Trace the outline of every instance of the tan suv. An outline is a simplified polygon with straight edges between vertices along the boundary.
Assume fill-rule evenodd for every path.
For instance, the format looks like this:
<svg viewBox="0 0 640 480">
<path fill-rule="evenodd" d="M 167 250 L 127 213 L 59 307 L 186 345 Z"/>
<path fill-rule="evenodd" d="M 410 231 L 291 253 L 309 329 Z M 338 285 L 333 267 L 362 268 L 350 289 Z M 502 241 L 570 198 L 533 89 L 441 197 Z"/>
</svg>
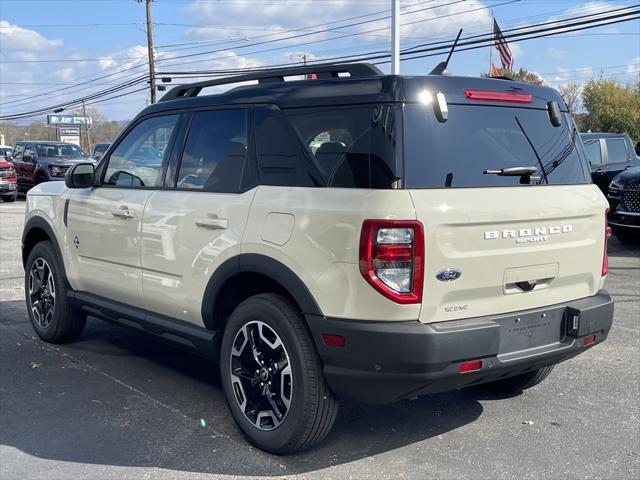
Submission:
<svg viewBox="0 0 640 480">
<path fill-rule="evenodd" d="M 554 90 L 505 80 L 437 76 L 389 76 L 364 63 L 272 70 L 178 87 L 140 113 L 109 148 L 98 166 L 82 162 L 67 171 L 66 181 L 41 184 L 29 191 L 23 245 L 27 306 L 34 329 L 47 342 L 66 342 L 78 338 L 89 315 L 143 330 L 219 361 L 222 383 L 232 416 L 254 446 L 280 454 L 308 448 L 325 438 L 338 412 L 337 396 L 376 404 L 483 383 L 514 392 L 540 383 L 557 364 L 604 340 L 612 324 L 613 302 L 603 288 L 607 267 L 606 199 L 591 182 L 584 152 L 565 104 Z M 216 95 L 198 95 L 206 87 L 253 81 Z"/>
</svg>

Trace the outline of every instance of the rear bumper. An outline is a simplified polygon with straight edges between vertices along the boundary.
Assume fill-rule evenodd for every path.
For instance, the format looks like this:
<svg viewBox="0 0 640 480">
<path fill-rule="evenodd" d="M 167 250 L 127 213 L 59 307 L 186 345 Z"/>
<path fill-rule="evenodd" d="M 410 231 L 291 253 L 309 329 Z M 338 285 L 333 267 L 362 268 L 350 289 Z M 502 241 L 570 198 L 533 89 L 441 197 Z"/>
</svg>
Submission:
<svg viewBox="0 0 640 480">
<path fill-rule="evenodd" d="M 595 334 L 595 345 L 607 338 L 613 319 L 613 302 L 607 291 L 601 290 L 595 296 L 552 306 L 495 316 L 426 324 L 416 321 L 404 322 L 358 321 L 307 315 L 307 320 L 324 367 L 325 376 L 331 388 L 336 394 L 365 403 L 386 403 L 425 394 L 445 391 L 493 381 L 564 361 L 591 347 L 583 347 L 583 339 Z M 324 333 L 345 336 L 345 348 L 325 346 L 322 339 Z M 461 362 L 481 360 L 483 365 L 477 372 L 458 373 Z M 575 315 L 580 318 L 577 332 L 567 332 Z"/>
</svg>

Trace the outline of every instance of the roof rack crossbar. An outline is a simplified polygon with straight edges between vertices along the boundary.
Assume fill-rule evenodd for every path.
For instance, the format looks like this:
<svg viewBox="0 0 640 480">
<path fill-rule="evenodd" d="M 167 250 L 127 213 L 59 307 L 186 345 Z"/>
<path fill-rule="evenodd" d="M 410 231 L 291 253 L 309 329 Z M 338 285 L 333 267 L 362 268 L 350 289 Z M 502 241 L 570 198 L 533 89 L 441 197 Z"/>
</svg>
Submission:
<svg viewBox="0 0 640 480">
<path fill-rule="evenodd" d="M 215 86 L 224 85 L 256 80 L 260 83 L 266 83 L 283 82 L 285 76 L 291 76 L 313 74 L 317 74 L 319 78 L 337 78 L 340 73 L 348 73 L 350 77 L 361 77 L 381 75 L 382 73 L 378 68 L 371 64 L 365 63 L 352 63 L 350 64 L 336 64 L 310 65 L 280 69 L 266 69 L 256 72 L 228 77 L 212 79 L 194 83 L 176 86 L 170 90 L 161 98 L 161 102 L 182 98 L 196 97 L 205 88 Z"/>
</svg>

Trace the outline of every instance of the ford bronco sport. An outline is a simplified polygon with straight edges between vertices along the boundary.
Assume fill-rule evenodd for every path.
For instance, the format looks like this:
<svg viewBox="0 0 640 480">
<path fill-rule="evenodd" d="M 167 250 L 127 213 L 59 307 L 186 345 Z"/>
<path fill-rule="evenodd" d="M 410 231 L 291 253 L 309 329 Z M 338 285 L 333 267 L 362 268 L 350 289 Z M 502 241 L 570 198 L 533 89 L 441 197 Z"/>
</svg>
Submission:
<svg viewBox="0 0 640 480">
<path fill-rule="evenodd" d="M 80 335 L 88 315 L 140 329 L 219 361 L 223 389 L 232 415 L 248 439 L 261 449 L 282 454 L 308 448 L 325 438 L 337 415 L 339 396 L 362 402 L 383 403 L 479 384 L 516 392 L 541 382 L 556 365 L 605 340 L 612 324 L 613 302 L 603 288 L 607 267 L 606 198 L 591 181 L 586 157 L 566 105 L 554 90 L 506 80 L 440 76 L 391 76 L 366 63 L 271 70 L 175 87 L 158 103 L 144 109 L 109 148 L 98 166 L 83 162 L 69 168 L 65 181 L 40 184 L 29 191 L 23 242 L 27 309 L 34 329 L 45 342 L 70 342 Z M 201 95 L 206 88 L 246 82 L 221 94 Z"/>
</svg>

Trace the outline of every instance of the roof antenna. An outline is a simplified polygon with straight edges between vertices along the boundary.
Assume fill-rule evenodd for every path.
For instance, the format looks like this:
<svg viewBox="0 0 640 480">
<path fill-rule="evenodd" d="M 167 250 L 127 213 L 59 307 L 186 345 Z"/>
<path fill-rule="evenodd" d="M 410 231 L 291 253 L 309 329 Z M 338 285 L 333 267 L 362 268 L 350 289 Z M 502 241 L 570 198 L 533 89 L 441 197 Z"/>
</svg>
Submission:
<svg viewBox="0 0 640 480">
<path fill-rule="evenodd" d="M 438 64 L 430 73 L 430 75 L 443 75 L 446 70 L 451 57 L 456 47 L 463 30 L 462 27 L 459 31 L 450 51 L 445 61 Z"/>
</svg>

